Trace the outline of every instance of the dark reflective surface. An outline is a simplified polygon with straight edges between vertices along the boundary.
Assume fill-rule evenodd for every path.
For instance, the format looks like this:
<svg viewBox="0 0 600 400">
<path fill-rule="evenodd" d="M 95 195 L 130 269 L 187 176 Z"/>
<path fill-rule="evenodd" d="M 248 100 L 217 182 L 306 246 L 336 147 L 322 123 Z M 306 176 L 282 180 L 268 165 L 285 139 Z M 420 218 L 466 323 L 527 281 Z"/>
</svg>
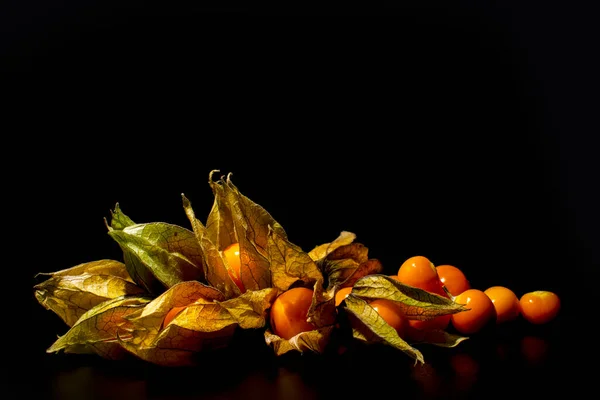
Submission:
<svg viewBox="0 0 600 400">
<path fill-rule="evenodd" d="M 35 384 L 28 388 L 44 398 L 65 400 L 76 399 L 195 399 L 305 399 L 328 398 L 388 398 L 392 393 L 394 397 L 425 399 L 462 398 L 504 398 L 552 395 L 557 391 L 567 389 L 573 394 L 582 393 L 590 385 L 589 370 L 578 363 L 580 357 L 568 339 L 568 319 L 562 315 L 546 326 L 532 326 L 521 320 L 502 326 L 492 327 L 453 348 L 419 346 L 426 360 L 425 365 L 416 365 L 404 354 L 383 346 L 367 346 L 351 341 L 346 351 L 332 350 L 323 355 L 291 353 L 276 358 L 265 344 L 259 331 L 238 331 L 231 347 L 221 351 L 199 355 L 199 366 L 180 368 L 163 368 L 133 359 L 115 362 L 84 355 L 36 355 L 36 362 L 28 372 Z"/>
</svg>

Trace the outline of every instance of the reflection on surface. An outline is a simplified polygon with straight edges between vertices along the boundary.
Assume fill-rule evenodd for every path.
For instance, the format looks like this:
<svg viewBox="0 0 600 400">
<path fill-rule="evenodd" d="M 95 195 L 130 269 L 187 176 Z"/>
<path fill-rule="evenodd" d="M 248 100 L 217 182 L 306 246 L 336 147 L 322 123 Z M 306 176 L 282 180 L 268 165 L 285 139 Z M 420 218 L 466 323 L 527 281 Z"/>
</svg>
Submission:
<svg viewBox="0 0 600 400">
<path fill-rule="evenodd" d="M 115 399 L 141 400 L 147 398 L 147 384 L 145 380 L 136 379 L 126 376 L 105 375 L 100 369 L 89 366 L 85 366 L 58 374 L 52 383 L 52 392 L 53 398 L 68 400 L 73 399 L 73 400 L 85 398 L 90 399 L 106 399 L 110 398 Z M 85 393 L 85 397 L 81 396 Z"/>
<path fill-rule="evenodd" d="M 527 335 L 522 338 L 520 343 L 520 347 L 522 355 L 525 361 L 531 365 L 537 365 L 542 363 L 546 360 L 549 347 L 549 344 L 547 340 L 541 337 Z"/>
<path fill-rule="evenodd" d="M 456 390 L 461 393 L 468 392 L 477 381 L 479 370 L 479 363 L 470 354 L 464 353 L 458 353 L 452 355 L 450 359 L 450 363 L 454 373 L 454 385 Z"/>
<path fill-rule="evenodd" d="M 432 397 L 441 392 L 442 390 L 442 379 L 432 364 L 427 363 L 420 365 L 416 365 L 412 368 L 411 377 L 418 385 L 422 393 L 427 397 Z"/>
<path fill-rule="evenodd" d="M 300 400 L 316 398 L 317 397 L 312 388 L 307 387 L 301 374 L 295 373 L 283 368 L 279 368 L 279 374 L 275 382 L 277 398 L 293 400 Z"/>
<path fill-rule="evenodd" d="M 410 399 L 487 398 L 491 386 L 495 397 L 514 396 L 515 387 L 519 386 L 519 395 L 539 395 L 554 392 L 567 381 L 556 346 L 564 346 L 562 341 L 535 331 L 523 332 L 519 328 L 514 331 L 497 331 L 494 335 L 471 338 L 455 348 L 420 346 L 426 361 L 424 365 L 414 364 L 414 360 L 386 346 L 351 346 L 342 354 L 332 353 L 327 355 L 291 354 L 277 358 L 265 347 L 252 345 L 263 338 L 258 336 L 237 344 L 230 350 L 213 354 L 202 354 L 200 365 L 190 368 L 164 368 L 133 360 L 125 362 L 113 362 L 80 355 L 43 355 L 30 375 L 35 379 L 38 398 L 67 400 L 74 399 L 108 399 L 115 400 L 162 399 L 290 399 L 341 398 L 385 398 L 389 392 Z M 498 382 L 512 382 L 514 385 L 498 385 Z"/>
</svg>

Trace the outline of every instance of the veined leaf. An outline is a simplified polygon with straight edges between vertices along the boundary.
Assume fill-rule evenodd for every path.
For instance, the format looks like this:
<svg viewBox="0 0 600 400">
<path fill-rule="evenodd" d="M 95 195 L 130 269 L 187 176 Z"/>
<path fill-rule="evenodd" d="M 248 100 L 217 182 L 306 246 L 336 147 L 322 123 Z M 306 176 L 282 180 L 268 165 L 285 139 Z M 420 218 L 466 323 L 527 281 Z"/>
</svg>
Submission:
<svg viewBox="0 0 600 400">
<path fill-rule="evenodd" d="M 154 275 L 150 269 L 146 267 L 132 254 L 122 248 L 125 265 L 128 272 L 133 281 L 143 288 L 149 293 L 159 293 L 164 290 L 164 286 Z M 105 224 L 109 232 L 116 231 L 120 231 L 128 227 L 136 224 L 133 220 L 123 213 L 118 203 L 117 203 L 114 210 L 111 210 L 111 220 L 109 224 L 105 218 Z"/>
<path fill-rule="evenodd" d="M 223 257 L 216 244 L 211 241 L 205 226 L 196 217 L 190 201 L 182 194 L 184 210 L 192 226 L 196 240 L 202 250 L 203 264 L 205 267 L 205 273 L 206 279 L 210 285 L 216 288 L 224 294 L 226 298 L 236 297 L 240 294 L 240 290 L 231 278 L 228 272 L 229 267 Z"/>
<path fill-rule="evenodd" d="M 158 223 L 136 224 L 128 226 L 121 230 L 110 230 L 109 235 L 116 240 L 128 257 L 124 259 L 130 263 L 130 268 L 136 271 L 147 270 L 167 288 L 184 281 L 193 280 L 204 280 L 204 274 L 202 260 L 202 251 L 193 233 L 185 228 L 175 225 L 157 222 Z M 138 272 L 137 277 L 143 274 Z"/>
<path fill-rule="evenodd" d="M 346 231 L 342 231 L 340 235 L 333 242 L 329 243 L 325 243 L 315 247 L 308 253 L 311 258 L 315 261 L 319 261 L 325 258 L 329 254 L 339 247 L 350 244 L 356 239 L 356 235 L 354 233 Z"/>
<path fill-rule="evenodd" d="M 383 269 L 381 262 L 376 259 L 369 259 L 368 254 L 368 248 L 360 243 L 352 242 L 354 243 L 341 244 L 327 254 L 319 263 L 328 283 L 328 288 L 336 286 L 340 288 L 353 286 L 356 281 L 364 276 L 381 273 Z"/>
<path fill-rule="evenodd" d="M 429 292 L 424 290 L 403 284 L 385 275 L 375 274 L 373 275 L 368 275 L 356 281 L 352 289 L 352 295 L 365 299 L 387 299 L 396 302 L 401 308 L 404 315 L 409 319 L 426 320 L 431 319 L 437 316 L 451 314 L 467 310 L 464 305 L 456 303 L 450 299 Z"/>
<path fill-rule="evenodd" d="M 141 295 L 145 293 L 143 289 L 135 284 L 131 279 L 124 264 L 118 261 L 110 260 L 100 260 L 81 264 L 70 268 L 47 274 L 51 277 L 43 282 L 34 286 L 36 298 L 41 305 L 54 312 L 69 326 L 73 326 L 78 319 L 86 312 L 104 301 L 126 295 Z"/>
<path fill-rule="evenodd" d="M 131 353 L 144 360 L 161 365 L 189 365 L 195 362 L 194 353 L 201 351 L 220 348 L 228 344 L 237 326 L 237 321 L 226 308 L 222 306 L 220 302 L 225 300 L 224 295 L 214 288 L 195 281 L 189 281 L 177 284 L 153 300 L 136 313 L 130 315 L 128 319 L 132 324 L 128 332 L 131 336 L 130 340 L 123 341 L 121 345 Z M 177 307 L 182 309 L 171 321 L 167 326 L 162 326 L 168 312 Z"/>
<path fill-rule="evenodd" d="M 240 327 L 244 329 L 255 329 L 264 327 L 266 322 L 267 315 L 267 311 L 277 296 L 277 288 L 267 288 L 256 291 L 248 291 L 236 298 L 230 299 L 219 304 L 228 311 Z"/>
<path fill-rule="evenodd" d="M 248 227 L 246 235 L 251 242 L 255 243 L 258 250 L 265 258 L 267 255 L 267 237 L 270 226 L 280 236 L 287 239 L 287 234 L 281 225 L 261 206 L 257 204 L 241 193 L 238 189 L 232 182 L 230 178 L 231 173 L 224 183 L 230 194 L 235 195 L 229 202 L 233 215 L 234 219 L 240 219 Z"/>
<path fill-rule="evenodd" d="M 121 230 L 127 227 L 135 224 L 135 222 L 121 211 L 119 203 L 117 203 L 114 210 L 115 211 L 111 210 L 111 218 L 110 227 L 115 230 Z"/>
<path fill-rule="evenodd" d="M 227 201 L 227 198 L 222 184 L 214 182 L 212 178 L 213 174 L 220 171 L 214 170 L 209 173 L 209 184 L 213 192 L 214 198 L 213 205 L 206 222 L 206 230 L 209 240 L 221 251 L 230 245 L 238 242 L 236 235 L 231 209 Z"/>
<path fill-rule="evenodd" d="M 449 333 L 443 330 L 414 330 L 411 336 L 411 344 L 430 344 L 442 347 L 450 348 L 455 347 L 462 342 L 470 338 L 454 334 Z"/>
<path fill-rule="evenodd" d="M 272 286 L 270 267 L 267 250 L 269 226 L 285 238 L 286 234 L 282 227 L 276 222 L 266 210 L 240 193 L 230 180 L 228 175 L 226 182 L 220 181 L 216 183 L 221 185 L 231 211 L 236 235 L 240 248 L 240 278 L 246 290 L 258 290 Z"/>
<path fill-rule="evenodd" d="M 327 260 L 336 260 L 351 259 L 355 261 L 359 264 L 366 262 L 368 259 L 368 248 L 361 243 L 354 242 L 349 244 L 343 245 L 338 247 L 334 250 L 329 253 L 326 257 Z"/>
<path fill-rule="evenodd" d="M 170 367 L 189 366 L 197 365 L 198 361 L 198 355 L 203 351 L 211 351 L 227 347 L 231 341 L 237 325 L 230 325 L 220 330 L 215 331 L 203 332 L 184 328 L 177 325 L 170 325 L 159 333 L 148 346 L 141 346 L 135 343 L 136 339 L 122 343 L 122 346 L 131 353 L 143 360 L 158 365 Z"/>
<path fill-rule="evenodd" d="M 395 329 L 388 324 L 366 301 L 356 296 L 351 293 L 345 300 L 345 305 L 344 309 L 348 312 L 352 326 L 353 336 L 357 339 L 370 343 L 382 343 L 393 347 L 402 351 L 418 362 L 424 363 L 423 354 L 419 351 L 411 346 L 399 336 Z"/>
<path fill-rule="evenodd" d="M 149 330 L 154 329 L 156 333 L 161 329 L 163 321 L 167 313 L 172 309 L 178 307 L 184 307 L 194 303 L 213 304 L 216 302 L 225 300 L 224 295 L 215 288 L 196 281 L 186 281 L 178 284 L 172 287 L 154 299 L 142 309 L 128 318 L 138 325 L 143 325 L 145 329 Z"/>
<path fill-rule="evenodd" d="M 322 261 L 324 273 L 328 278 L 328 287 L 330 288 L 336 286 L 340 288 L 345 287 L 352 287 L 358 279 L 368 275 L 378 274 L 382 272 L 383 267 L 380 261 L 376 259 L 368 259 L 364 262 L 360 263 L 350 258 L 344 258 L 346 259 L 330 260 L 326 259 Z"/>
<path fill-rule="evenodd" d="M 94 275 L 107 275 L 121 278 L 132 283 L 135 283 L 130 276 L 124 264 L 121 262 L 114 260 L 105 259 L 91 262 L 83 263 L 69 268 L 49 273 L 40 273 L 37 275 L 56 277 L 80 275 L 86 273 Z"/>
<path fill-rule="evenodd" d="M 47 351 L 49 353 L 63 350 L 67 353 L 86 353 L 93 352 L 105 358 L 117 358 L 121 355 L 119 340 L 129 340 L 132 336 L 127 332 L 131 324 L 126 318 L 130 314 L 135 313 L 151 300 L 143 297 L 124 296 L 108 300 L 99 304 L 82 315 L 80 319 L 71 327 L 67 333 L 59 338 Z"/>
<path fill-rule="evenodd" d="M 311 305 L 308 312 L 307 319 L 309 322 L 320 328 L 333 325 L 336 323 L 337 312 L 335 304 L 335 298 L 336 288 L 333 287 L 326 291 L 324 290 L 322 277 L 321 279 L 320 277 L 314 285 L 313 297 Z"/>
<path fill-rule="evenodd" d="M 267 329 L 264 334 L 266 343 L 273 348 L 275 354 L 278 356 L 282 355 L 290 351 L 298 351 L 302 353 L 308 351 L 316 353 L 323 353 L 325 350 L 329 341 L 333 328 L 332 326 L 328 326 L 319 329 L 300 333 L 288 340 L 286 340 L 272 333 Z"/>
<path fill-rule="evenodd" d="M 288 241 L 285 237 L 280 236 L 275 230 L 271 230 L 268 234 L 267 247 L 273 286 L 285 292 L 293 284 L 299 280 L 303 281 L 307 284 L 313 284 L 319 280 L 323 280 L 322 274 L 315 262 L 310 257 L 297 246 Z"/>
</svg>

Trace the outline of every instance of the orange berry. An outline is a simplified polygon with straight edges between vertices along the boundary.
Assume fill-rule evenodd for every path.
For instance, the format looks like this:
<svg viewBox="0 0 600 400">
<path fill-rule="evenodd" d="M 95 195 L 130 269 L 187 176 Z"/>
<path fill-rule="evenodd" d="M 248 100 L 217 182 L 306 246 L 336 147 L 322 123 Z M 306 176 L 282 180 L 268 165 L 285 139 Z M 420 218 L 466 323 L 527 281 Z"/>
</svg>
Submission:
<svg viewBox="0 0 600 400">
<path fill-rule="evenodd" d="M 452 296 L 456 296 L 465 291 L 471 288 L 470 284 L 465 275 L 460 269 L 452 265 L 440 265 L 436 267 L 439 278 L 442 283 L 450 293 Z"/>
<path fill-rule="evenodd" d="M 428 258 L 421 256 L 413 256 L 406 260 L 399 268 L 397 276 L 399 281 L 407 285 L 422 289 L 426 291 L 447 297 L 447 295 L 444 291 L 435 267 Z"/>
<path fill-rule="evenodd" d="M 494 305 L 489 297 L 482 291 L 478 289 L 469 289 L 455 297 L 454 301 L 459 304 L 463 304 L 468 310 L 459 312 L 451 315 L 451 320 L 452 324 L 457 331 L 464 334 L 472 334 L 478 332 L 492 320 L 496 318 Z"/>
<path fill-rule="evenodd" d="M 369 303 L 372 308 L 392 327 L 394 328 L 400 337 L 404 337 L 406 326 L 406 320 L 400 308 L 397 304 L 390 300 L 384 299 L 376 299 Z"/>
<path fill-rule="evenodd" d="M 415 256 L 406 260 L 401 266 L 398 271 L 397 280 L 405 284 L 422 289 L 435 294 L 448 298 L 448 294 L 444 290 L 436 268 L 430 260 L 423 256 Z M 407 332 L 409 337 L 414 340 L 420 340 L 424 335 L 424 331 L 435 330 L 444 330 L 448 327 L 451 315 L 442 315 L 429 320 L 409 320 Z"/>
<path fill-rule="evenodd" d="M 496 321 L 498 324 L 514 320 L 520 315 L 520 309 L 519 300 L 513 291 L 503 286 L 494 286 L 485 290 L 484 293 L 491 299 L 496 311 Z"/>
<path fill-rule="evenodd" d="M 284 339 L 288 340 L 302 332 L 314 330 L 316 327 L 307 321 L 307 315 L 312 302 L 313 294 L 313 290 L 302 287 L 297 287 L 288 290 L 279 295 L 275 300 L 272 305 L 270 313 L 270 323 L 273 333 Z"/>
<path fill-rule="evenodd" d="M 352 287 L 345 287 L 340 289 L 336 292 L 335 299 L 335 303 L 336 307 L 349 295 L 352 289 Z"/>
<path fill-rule="evenodd" d="M 520 303 L 521 313 L 526 320 L 534 324 L 544 324 L 554 319 L 557 315 L 561 307 L 560 298 L 555 293 L 548 291 L 534 291 L 524 294 L 520 299 Z"/>
<path fill-rule="evenodd" d="M 243 283 L 241 279 L 241 268 L 240 247 L 239 243 L 233 243 L 223 250 L 223 254 L 229 266 L 228 271 L 229 276 L 238 287 L 243 294 L 246 291 Z"/>
</svg>

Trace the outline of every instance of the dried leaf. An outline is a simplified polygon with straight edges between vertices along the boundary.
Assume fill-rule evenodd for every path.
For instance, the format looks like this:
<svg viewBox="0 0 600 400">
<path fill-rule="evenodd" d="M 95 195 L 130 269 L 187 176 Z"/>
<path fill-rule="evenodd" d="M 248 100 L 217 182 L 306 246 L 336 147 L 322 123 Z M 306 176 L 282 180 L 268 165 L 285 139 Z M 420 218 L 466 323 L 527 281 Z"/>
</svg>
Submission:
<svg viewBox="0 0 600 400">
<path fill-rule="evenodd" d="M 137 311 L 151 300 L 142 297 L 124 296 L 103 302 L 83 314 L 77 322 L 46 351 L 50 353 L 63 350 L 67 353 L 88 353 L 92 352 L 106 358 L 115 358 L 121 356 L 120 341 L 132 338 L 127 329 L 132 325 L 126 318 Z"/>
<path fill-rule="evenodd" d="M 135 224 L 135 222 L 121 211 L 119 203 L 117 203 L 114 210 L 115 211 L 111 210 L 111 220 L 110 227 L 115 230 L 121 230 L 127 227 Z"/>
<path fill-rule="evenodd" d="M 338 247 L 327 255 L 326 260 L 336 260 L 351 259 L 355 261 L 359 264 L 365 263 L 368 259 L 368 248 L 362 244 L 357 242 L 341 246 Z"/>
<path fill-rule="evenodd" d="M 248 291 L 237 297 L 220 303 L 220 305 L 228 311 L 241 328 L 246 329 L 255 329 L 264 327 L 266 322 L 267 315 L 267 311 L 277 296 L 278 292 L 276 288 L 269 288 L 256 291 Z"/>
<path fill-rule="evenodd" d="M 329 342 L 333 328 L 332 326 L 328 326 L 316 330 L 303 332 L 295 336 L 288 340 L 286 340 L 272 333 L 267 329 L 264 334 L 266 343 L 273 348 L 275 354 L 279 356 L 291 351 L 307 352 L 322 353 L 324 352 Z"/>
<path fill-rule="evenodd" d="M 464 305 L 458 304 L 448 298 L 437 295 L 424 290 L 403 284 L 386 275 L 375 274 L 366 276 L 356 281 L 352 289 L 352 295 L 365 299 L 387 299 L 396 302 L 401 308 L 405 316 L 410 319 L 425 320 L 431 319 L 437 316 L 451 314 L 467 310 Z"/>
<path fill-rule="evenodd" d="M 218 331 L 204 332 L 187 329 L 176 325 L 170 325 L 157 335 L 149 346 L 145 347 L 136 345 L 133 341 L 122 343 L 122 346 L 137 357 L 145 361 L 162 366 L 173 367 L 192 366 L 197 365 L 199 353 L 206 351 L 211 351 L 221 349 L 227 347 L 230 343 L 236 328 L 236 325 L 230 325 Z"/>
<path fill-rule="evenodd" d="M 45 275 L 55 277 L 80 275 L 84 273 L 102 275 L 108 275 L 122 278 L 124 280 L 135 283 L 129 274 L 125 266 L 122 262 L 106 259 L 108 260 L 102 260 L 84 263 L 65 269 L 50 273 L 40 273 L 37 275 Z"/>
<path fill-rule="evenodd" d="M 413 330 L 413 334 L 411 336 L 411 344 L 430 344 L 442 347 L 450 348 L 455 347 L 462 342 L 470 338 L 454 334 L 449 333 L 443 330 L 420 330 L 416 336 Z"/>
<path fill-rule="evenodd" d="M 222 185 L 228 204 L 231 210 L 237 239 L 240 247 L 240 278 L 246 290 L 258 290 L 272 286 L 271 279 L 270 265 L 268 259 L 267 248 L 269 227 L 272 226 L 281 236 L 286 237 L 283 228 L 260 206 L 241 194 L 228 178 L 226 182 L 219 181 L 218 184 Z"/>
<path fill-rule="evenodd" d="M 192 231 L 179 226 L 160 222 L 129 225 L 121 229 L 112 228 L 112 221 L 109 230 L 109 235 L 119 244 L 123 251 L 126 266 L 133 279 L 151 293 L 162 292 L 153 280 L 155 277 L 166 289 L 182 281 L 204 279 L 204 270 L 202 262 L 202 251 Z M 121 220 L 125 218 L 120 212 L 115 211 L 115 215 Z"/>
<path fill-rule="evenodd" d="M 188 281 L 177 284 L 154 299 L 145 307 L 137 313 L 131 316 L 130 319 L 137 324 L 143 325 L 148 329 L 160 330 L 164 319 L 167 313 L 172 309 L 176 307 L 183 307 L 195 303 L 199 303 L 212 304 L 216 302 L 225 300 L 224 295 L 215 288 L 196 281 Z"/>
<path fill-rule="evenodd" d="M 205 273 L 206 279 L 210 285 L 214 287 L 224 294 L 226 298 L 236 297 L 240 294 L 240 290 L 231 278 L 228 272 L 228 266 L 217 246 L 210 240 L 205 226 L 196 217 L 190 201 L 182 194 L 184 210 L 192 226 L 196 240 L 202 250 L 203 264 L 206 268 Z"/>
<path fill-rule="evenodd" d="M 368 248 L 361 243 L 351 242 L 353 243 L 341 244 L 337 246 L 327 254 L 324 258 L 320 260 L 319 265 L 327 280 L 327 287 L 330 288 L 337 286 L 340 288 L 353 286 L 356 281 L 366 275 L 382 273 L 383 267 L 379 260 L 375 259 L 369 259 L 368 254 Z M 347 237 L 346 241 L 350 240 Z"/>
<path fill-rule="evenodd" d="M 402 351 L 417 362 L 424 363 L 423 354 L 419 351 L 411 346 L 399 336 L 396 330 L 392 327 L 364 300 L 352 294 L 345 298 L 344 307 L 350 317 L 353 335 L 356 339 L 364 341 L 368 343 L 382 343 L 393 347 Z"/>
<path fill-rule="evenodd" d="M 135 282 L 149 293 L 159 293 L 164 290 L 164 286 L 154 275 L 151 270 L 147 268 L 132 254 L 128 251 L 123 251 L 124 260 L 128 273 Z M 116 231 L 121 231 L 127 227 L 135 225 L 134 221 L 122 212 L 117 202 L 114 211 L 111 210 L 111 220 L 109 225 L 105 218 L 105 223 L 109 232 Z"/>
<path fill-rule="evenodd" d="M 291 285 L 300 280 L 307 284 L 314 284 L 316 281 L 324 279 L 316 263 L 304 252 L 297 246 L 289 242 L 286 238 L 279 235 L 275 230 L 271 230 L 268 235 L 268 252 L 273 286 L 285 292 Z"/>
<path fill-rule="evenodd" d="M 332 260 L 325 259 L 322 263 L 324 273 L 328 279 L 328 287 L 330 288 L 334 286 L 343 287 L 350 287 L 354 285 L 359 278 L 369 275 L 382 273 L 383 267 L 380 261 L 376 259 L 368 259 L 364 262 L 360 263 L 350 258 L 344 258 L 346 259 Z"/>
<path fill-rule="evenodd" d="M 222 251 L 230 245 L 238 242 L 236 234 L 231 209 L 228 203 L 224 189 L 222 185 L 213 181 L 212 177 L 215 172 L 220 172 L 217 170 L 212 170 L 209 175 L 209 184 L 213 192 L 214 198 L 213 205 L 206 222 L 206 229 L 209 240 L 216 245 L 217 248 Z"/>
<path fill-rule="evenodd" d="M 136 356 L 146 361 L 161 365 L 173 366 L 178 365 L 190 365 L 195 363 L 194 353 L 221 348 L 229 343 L 237 325 L 235 318 L 219 302 L 224 300 L 224 295 L 214 288 L 195 281 L 188 281 L 174 286 L 153 300 L 136 313 L 129 315 L 128 320 L 133 324 L 129 328 L 130 339 L 121 343 L 123 347 Z M 167 312 L 176 307 L 184 307 L 167 326 L 163 328 L 163 322 Z"/>
<path fill-rule="evenodd" d="M 342 231 L 340 235 L 333 242 L 329 243 L 325 243 L 315 247 L 308 253 L 311 258 L 315 261 L 319 261 L 325 258 L 329 254 L 339 247 L 350 244 L 356 239 L 356 235 L 354 233 L 346 231 Z"/>
<path fill-rule="evenodd" d="M 326 291 L 324 290 L 322 278 L 319 278 L 314 286 L 313 297 L 311 305 L 308 312 L 307 320 L 318 328 L 333 325 L 336 323 L 337 312 L 335 302 L 335 294 L 337 289 L 333 287 Z"/>
<path fill-rule="evenodd" d="M 381 263 L 378 259 L 369 259 L 359 265 L 355 272 L 342 282 L 340 286 L 343 287 L 354 286 L 357 281 L 365 276 L 379 274 L 383 271 L 383 267 Z"/>
<path fill-rule="evenodd" d="M 86 312 L 104 301 L 126 295 L 144 295 L 144 290 L 132 281 L 123 263 L 112 260 L 100 260 L 81 264 L 64 270 L 48 274 L 50 278 L 43 282 L 34 286 L 36 298 L 41 305 L 54 312 L 69 326 L 73 326 L 78 319 Z"/>
<path fill-rule="evenodd" d="M 229 203 L 231 208 L 234 219 L 238 219 L 243 222 L 248 229 L 246 231 L 246 236 L 250 241 L 256 245 L 258 251 L 265 257 L 267 257 L 267 238 L 270 226 L 279 236 L 287 239 L 287 234 L 281 225 L 261 206 L 255 203 L 247 197 L 242 194 L 232 182 L 228 175 L 225 185 L 228 190 L 228 195 L 235 194 L 230 199 Z"/>
</svg>

